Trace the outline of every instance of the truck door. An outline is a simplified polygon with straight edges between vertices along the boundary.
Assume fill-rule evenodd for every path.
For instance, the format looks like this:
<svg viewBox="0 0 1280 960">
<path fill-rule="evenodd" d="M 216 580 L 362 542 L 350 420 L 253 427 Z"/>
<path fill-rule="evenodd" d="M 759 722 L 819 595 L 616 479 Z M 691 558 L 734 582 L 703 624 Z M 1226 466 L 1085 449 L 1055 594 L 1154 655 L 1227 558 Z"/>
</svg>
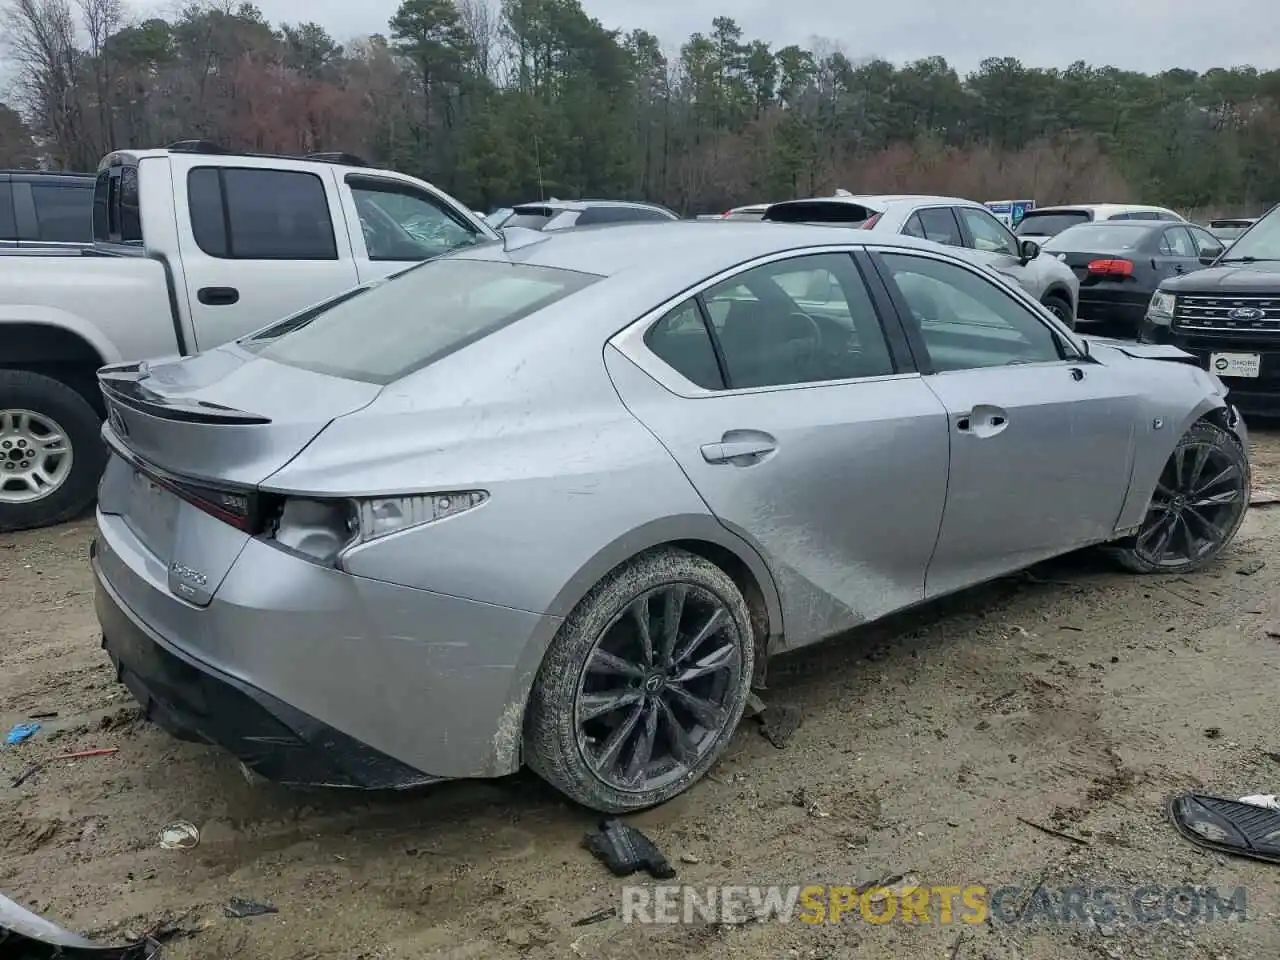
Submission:
<svg viewBox="0 0 1280 960">
<path fill-rule="evenodd" d="M 250 157 L 211 163 L 211 157 L 172 157 L 178 235 L 187 299 L 198 350 L 207 350 L 357 285 L 358 275 L 344 227 L 338 184 L 332 171 L 313 163 L 290 167 L 287 161 Z"/>
</svg>

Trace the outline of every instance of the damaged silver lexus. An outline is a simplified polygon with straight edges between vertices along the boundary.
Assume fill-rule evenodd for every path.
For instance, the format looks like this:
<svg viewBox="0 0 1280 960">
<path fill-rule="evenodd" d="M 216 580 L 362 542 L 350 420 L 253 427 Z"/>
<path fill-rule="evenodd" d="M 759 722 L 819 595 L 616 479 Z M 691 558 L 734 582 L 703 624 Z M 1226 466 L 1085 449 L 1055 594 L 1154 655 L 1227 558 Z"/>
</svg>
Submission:
<svg viewBox="0 0 1280 960">
<path fill-rule="evenodd" d="M 699 781 L 726 747 L 769 657 L 1068 551 L 1097 544 L 1134 572 L 1188 573 L 1212 562 L 1235 535 L 1247 507 L 1250 474 L 1245 429 L 1221 382 L 1176 348 L 1082 339 L 1022 290 L 926 241 L 799 225 L 668 222 L 539 234 L 511 228 L 504 240 L 432 260 L 195 357 L 102 369 L 110 460 L 101 484 L 92 562 L 104 647 L 148 716 L 176 736 L 222 746 L 253 771 L 285 783 L 397 789 L 444 779 L 501 776 L 526 765 L 574 800 L 599 811 L 624 812 L 662 803 Z"/>
</svg>

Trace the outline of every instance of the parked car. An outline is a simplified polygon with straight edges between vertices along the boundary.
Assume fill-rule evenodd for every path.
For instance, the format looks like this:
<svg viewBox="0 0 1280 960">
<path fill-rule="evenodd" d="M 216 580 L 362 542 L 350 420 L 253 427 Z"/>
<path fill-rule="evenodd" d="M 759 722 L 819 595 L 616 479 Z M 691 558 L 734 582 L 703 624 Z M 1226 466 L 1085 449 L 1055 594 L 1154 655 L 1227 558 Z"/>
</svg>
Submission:
<svg viewBox="0 0 1280 960">
<path fill-rule="evenodd" d="M 104 411 L 94 374 L 103 363 L 206 350 L 359 284 L 460 246 L 497 239 L 497 235 L 456 201 L 430 185 L 398 173 L 371 168 L 344 154 L 291 158 L 228 153 L 211 144 L 192 142 L 167 150 L 118 151 L 105 158 L 96 177 L 92 220 L 96 242 L 90 250 L 0 250 L 0 415 L 7 443 L 33 454 L 9 458 L 0 469 L 0 531 L 48 524 L 76 516 L 91 504 L 105 456 L 99 433 Z"/>
<path fill-rule="evenodd" d="M 496 209 L 483 218 L 487 225 L 496 230 L 502 225 L 502 223 L 512 215 L 514 209 L 507 207 Z"/>
<path fill-rule="evenodd" d="M 1039 245 L 1019 240 L 983 204 L 957 198 L 913 195 L 857 196 L 842 190 L 833 196 L 781 202 L 769 206 L 763 219 L 768 222 L 806 223 L 854 227 L 878 233 L 912 236 L 955 248 L 1022 287 L 1070 327 L 1075 325 L 1079 283 L 1074 273 L 1054 258 L 1040 256 Z"/>
<path fill-rule="evenodd" d="M 1261 415 L 1280 416 L 1280 206 L 1276 206 L 1229 246 L 1209 268 L 1163 281 L 1151 299 L 1139 337 L 1143 343 L 1173 344 L 1196 357 L 1203 367 L 1229 383 L 1232 397 L 1242 410 Z"/>
<path fill-rule="evenodd" d="M 192 358 L 103 369 L 111 457 L 101 484 L 92 565 L 104 644 L 123 681 L 153 719 L 180 736 L 221 744 L 253 771 L 284 782 L 398 788 L 438 779 L 505 775 L 526 764 L 578 803 L 614 814 L 659 804 L 695 784 L 724 750 L 770 655 L 802 647 L 898 610 L 1088 544 L 1106 544 L 1129 569 L 1178 575 L 1209 564 L 1232 538 L 1245 512 L 1250 477 L 1245 430 L 1216 379 L 1173 348 L 1080 339 L 1024 292 L 948 249 L 909 237 L 793 225 L 658 223 L 521 235 L 431 260 L 337 302 Z M 827 286 L 823 310 L 811 309 L 788 290 Z"/>
<path fill-rule="evenodd" d="M 1211 220 L 1208 225 L 1209 231 L 1226 245 L 1235 240 L 1256 222 L 1257 218 L 1231 218 Z"/>
<path fill-rule="evenodd" d="M 1042 248 L 1045 254 L 1055 256 L 1072 269 L 1080 281 L 1078 318 L 1083 321 L 1103 322 L 1120 327 L 1127 336 L 1136 336 L 1152 296 L 1161 280 L 1197 270 L 1222 254 L 1224 247 L 1214 236 L 1200 226 L 1145 220 L 1114 220 L 1087 223 L 1071 227 L 1049 239 Z"/>
<path fill-rule="evenodd" d="M 766 211 L 771 205 L 765 202 L 734 207 L 727 210 L 721 215 L 721 219 L 744 221 L 758 221 L 763 219 Z"/>
<path fill-rule="evenodd" d="M 95 178 L 93 174 L 14 170 L 0 172 L 0 249 L 19 249 L 71 247 L 86 245 L 92 242 L 92 203 Z"/>
<path fill-rule="evenodd" d="M 1041 243 L 1070 227 L 1091 222 L 1121 220 L 1156 220 L 1170 222 L 1187 222 L 1179 214 L 1166 208 L 1131 204 L 1075 204 L 1071 205 L 1042 207 L 1027 211 L 1015 229 L 1020 238 L 1031 239 Z"/>
<path fill-rule="evenodd" d="M 566 201 L 554 200 L 517 205 L 510 216 L 500 223 L 498 227 L 516 227 L 544 231 L 554 231 L 591 225 L 678 220 L 679 216 L 667 208 L 654 204 L 629 201 L 595 200 Z"/>
</svg>

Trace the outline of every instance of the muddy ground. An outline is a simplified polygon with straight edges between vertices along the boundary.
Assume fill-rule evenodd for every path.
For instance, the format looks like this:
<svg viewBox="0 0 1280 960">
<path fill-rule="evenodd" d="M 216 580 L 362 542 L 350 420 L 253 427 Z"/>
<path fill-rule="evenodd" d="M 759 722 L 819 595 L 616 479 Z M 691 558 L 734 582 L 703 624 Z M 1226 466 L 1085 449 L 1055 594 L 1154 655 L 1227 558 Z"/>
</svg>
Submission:
<svg viewBox="0 0 1280 960">
<path fill-rule="evenodd" d="M 217 750 L 176 743 L 140 720 L 98 646 L 86 561 L 91 522 L 0 538 L 0 717 L 5 729 L 34 712 L 58 711 L 32 740 L 0 752 L 0 891 L 71 928 L 108 939 L 140 934 L 164 921 L 170 959 L 250 956 L 266 960 L 461 957 L 939 958 L 943 960 L 1073 960 L 1077 958 L 1251 958 L 1280 956 L 1280 867 L 1205 853 L 1177 837 L 1163 818 L 1168 795 L 1193 786 L 1230 796 L 1280 790 L 1277 698 L 1280 669 L 1280 506 L 1253 507 L 1232 550 L 1211 570 L 1188 578 L 1139 578 L 1115 572 L 1092 555 L 1067 558 L 1036 570 L 1035 579 L 1002 581 L 773 665 L 772 697 L 804 706 L 804 723 L 785 749 L 775 748 L 747 721 L 711 778 L 668 806 L 633 818 L 677 863 L 682 881 L 694 884 L 862 884 L 898 875 L 930 885 L 1109 886 L 1125 891 L 1146 885 L 1247 890 L 1247 920 L 1139 922 L 1131 916 L 1050 924 L 1032 907 L 1021 923 L 941 924 L 871 924 L 855 916 L 827 926 L 768 923 L 643 927 L 613 919 L 574 925 L 619 904 L 621 886 L 578 845 L 593 820 L 527 775 L 393 796 L 296 792 L 247 781 L 233 761 Z M 1255 431 L 1255 467 L 1265 483 L 1280 488 L 1280 430 Z M 161 850 L 156 833 L 176 818 L 198 824 L 203 840 L 190 852 Z M 15 789 L 9 779 L 57 753 L 113 747 L 115 755 L 53 763 Z M 278 914 L 229 920 L 222 909 L 233 896 L 271 902 Z M 1038 831 L 1023 819 L 1056 829 L 1073 840 Z M 1200 901 L 1180 900 L 1183 915 Z"/>
</svg>

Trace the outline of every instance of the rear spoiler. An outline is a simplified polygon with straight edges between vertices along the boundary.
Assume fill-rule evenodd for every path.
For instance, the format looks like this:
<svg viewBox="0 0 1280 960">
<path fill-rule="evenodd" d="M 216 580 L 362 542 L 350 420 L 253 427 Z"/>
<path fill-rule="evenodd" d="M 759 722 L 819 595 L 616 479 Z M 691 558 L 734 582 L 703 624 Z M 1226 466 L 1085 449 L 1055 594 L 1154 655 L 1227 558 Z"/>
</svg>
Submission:
<svg viewBox="0 0 1280 960">
<path fill-rule="evenodd" d="M 146 388 L 144 381 L 151 377 L 147 361 L 140 362 L 109 365 L 98 370 L 98 379 L 101 390 L 108 405 L 117 404 L 154 417 L 174 421 L 220 425 L 259 425 L 272 423 L 268 417 L 204 401 L 188 401 L 163 396 Z"/>
</svg>

